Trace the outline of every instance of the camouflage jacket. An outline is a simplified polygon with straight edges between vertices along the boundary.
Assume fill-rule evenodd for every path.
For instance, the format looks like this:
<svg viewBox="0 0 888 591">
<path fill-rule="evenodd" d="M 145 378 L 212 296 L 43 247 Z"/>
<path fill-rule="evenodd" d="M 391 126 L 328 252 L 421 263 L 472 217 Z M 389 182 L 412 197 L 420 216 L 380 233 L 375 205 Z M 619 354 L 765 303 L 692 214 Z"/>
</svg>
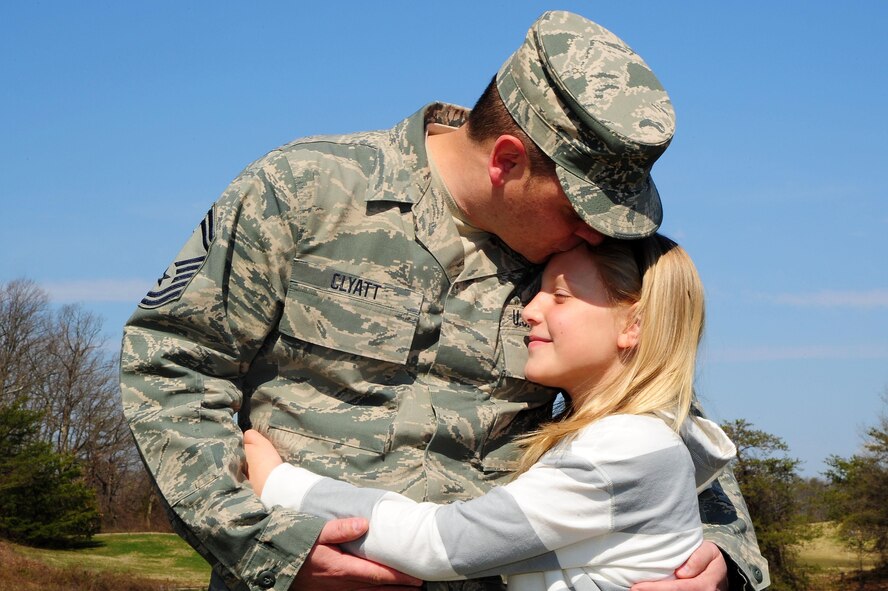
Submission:
<svg viewBox="0 0 888 591">
<path fill-rule="evenodd" d="M 323 475 L 396 491 L 415 499 L 443 502 L 474 497 L 508 476 L 517 458 L 513 438 L 550 416 L 553 392 L 523 380 L 527 326 L 520 319 L 522 303 L 529 300 L 539 270 L 491 237 L 467 263 L 457 229 L 441 195 L 434 188 L 424 146 L 425 123 L 462 124 L 465 110 L 434 103 L 388 131 L 300 139 L 272 152 L 246 169 L 227 189 L 126 325 L 121 358 L 121 382 L 125 412 L 142 456 L 170 508 L 174 526 L 222 575 L 231 589 L 287 589 L 324 524 L 321 519 L 279 508 L 266 511 L 244 478 L 239 419 L 268 435 L 286 459 Z M 758 588 L 764 567 L 740 496 L 732 479 L 707 502 L 711 534 L 740 567 L 741 574 Z M 499 588 L 494 580 L 473 588 Z"/>
</svg>

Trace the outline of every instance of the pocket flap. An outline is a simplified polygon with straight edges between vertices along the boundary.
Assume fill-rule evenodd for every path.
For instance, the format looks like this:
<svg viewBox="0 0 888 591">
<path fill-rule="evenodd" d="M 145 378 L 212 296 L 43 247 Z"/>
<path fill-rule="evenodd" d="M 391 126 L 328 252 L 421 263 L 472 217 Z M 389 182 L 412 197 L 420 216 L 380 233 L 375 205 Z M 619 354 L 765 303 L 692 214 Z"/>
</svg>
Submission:
<svg viewBox="0 0 888 591">
<path fill-rule="evenodd" d="M 332 349 L 369 358 L 401 364 L 406 363 L 415 332 L 423 297 L 420 293 L 398 286 L 383 283 L 356 273 L 297 259 L 293 263 L 290 285 L 279 329 L 283 334 Z"/>
</svg>

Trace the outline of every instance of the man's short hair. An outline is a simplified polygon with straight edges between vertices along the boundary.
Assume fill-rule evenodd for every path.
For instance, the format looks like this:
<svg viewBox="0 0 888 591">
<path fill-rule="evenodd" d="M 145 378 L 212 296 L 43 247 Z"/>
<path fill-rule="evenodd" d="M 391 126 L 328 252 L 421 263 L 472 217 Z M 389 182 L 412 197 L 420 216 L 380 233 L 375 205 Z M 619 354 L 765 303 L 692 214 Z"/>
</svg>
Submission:
<svg viewBox="0 0 888 591">
<path fill-rule="evenodd" d="M 555 175 L 555 163 L 530 138 L 515 121 L 505 106 L 497 89 L 495 76 L 482 94 L 469 114 L 467 131 L 470 139 L 476 143 L 480 143 L 506 134 L 515 136 L 523 143 L 528 157 L 531 174 L 544 176 Z"/>
</svg>

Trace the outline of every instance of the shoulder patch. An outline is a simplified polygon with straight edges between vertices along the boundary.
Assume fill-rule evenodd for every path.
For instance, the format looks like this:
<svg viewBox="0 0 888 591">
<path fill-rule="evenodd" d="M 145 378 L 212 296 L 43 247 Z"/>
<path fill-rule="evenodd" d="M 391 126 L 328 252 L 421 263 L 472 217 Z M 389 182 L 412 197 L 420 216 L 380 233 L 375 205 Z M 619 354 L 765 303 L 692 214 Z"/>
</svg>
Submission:
<svg viewBox="0 0 888 591">
<path fill-rule="evenodd" d="M 212 207 L 192 234 L 174 261 L 157 281 L 155 287 L 139 302 L 139 307 L 147 309 L 153 309 L 178 300 L 184 292 L 191 280 L 199 270 L 205 261 L 210 247 L 215 237 L 215 207 Z"/>
</svg>

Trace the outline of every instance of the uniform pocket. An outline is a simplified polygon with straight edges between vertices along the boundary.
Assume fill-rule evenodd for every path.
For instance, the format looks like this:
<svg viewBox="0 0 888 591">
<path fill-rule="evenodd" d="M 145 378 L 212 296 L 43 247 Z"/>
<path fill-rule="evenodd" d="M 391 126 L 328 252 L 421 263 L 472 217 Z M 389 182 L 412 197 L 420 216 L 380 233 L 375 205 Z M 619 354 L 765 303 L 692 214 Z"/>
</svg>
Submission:
<svg viewBox="0 0 888 591">
<path fill-rule="evenodd" d="M 530 332 L 530 327 L 521 317 L 523 306 L 517 303 L 513 303 L 506 306 L 500 324 L 500 339 L 502 350 L 505 377 L 524 379 L 524 369 L 528 356 L 526 340 Z"/>
<path fill-rule="evenodd" d="M 554 395 L 553 390 L 527 381 L 524 374 L 524 369 L 528 356 L 526 340 L 530 332 L 530 327 L 522 318 L 523 305 L 517 298 L 505 306 L 500 322 L 499 345 L 503 369 L 501 377 L 489 401 L 495 416 L 482 451 L 481 466 L 485 473 L 507 473 L 516 470 L 522 452 L 514 441 L 517 437 L 535 429 L 551 416 L 551 401 Z"/>
<path fill-rule="evenodd" d="M 293 420 L 291 415 L 276 413 L 270 417 L 267 434 L 286 460 L 323 474 L 350 472 L 362 473 L 369 470 L 387 453 L 391 436 L 392 417 L 383 417 L 375 421 L 360 422 L 353 417 L 338 416 L 327 417 L 326 431 L 317 428 L 313 429 Z"/>
<path fill-rule="evenodd" d="M 355 271 L 348 271 L 318 263 L 297 259 L 293 264 L 290 284 L 280 325 L 281 334 L 332 349 L 377 360 L 403 364 L 407 361 L 417 324 L 423 299 L 421 294 L 400 286 L 388 284 Z"/>
<path fill-rule="evenodd" d="M 489 445 L 490 449 L 487 449 L 481 460 L 481 468 L 484 473 L 498 473 L 509 474 L 513 473 L 517 470 L 521 453 L 521 449 L 514 443 L 511 441 L 498 446 L 494 444 Z"/>
</svg>

